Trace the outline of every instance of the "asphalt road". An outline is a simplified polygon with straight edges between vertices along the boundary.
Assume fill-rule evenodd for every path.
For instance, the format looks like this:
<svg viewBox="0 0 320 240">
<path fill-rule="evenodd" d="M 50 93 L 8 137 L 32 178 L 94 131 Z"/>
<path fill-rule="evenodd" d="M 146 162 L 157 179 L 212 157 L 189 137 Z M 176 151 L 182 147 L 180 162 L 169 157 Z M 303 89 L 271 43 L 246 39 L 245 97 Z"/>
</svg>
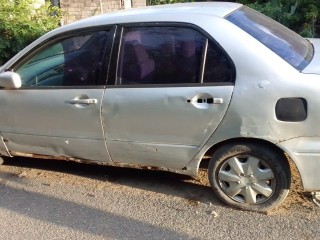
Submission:
<svg viewBox="0 0 320 240">
<path fill-rule="evenodd" d="M 11 160 L 4 165 L 0 166 L 0 239 L 28 240 L 57 239 L 169 239 L 320 239 L 320 208 L 313 204 L 307 194 L 303 194 L 299 191 L 293 191 L 282 206 L 274 212 L 268 215 L 231 209 L 219 202 L 209 188 L 204 169 L 197 180 L 176 174 L 160 172 L 80 164 L 62 161 L 55 161 L 17 158 Z"/>
</svg>

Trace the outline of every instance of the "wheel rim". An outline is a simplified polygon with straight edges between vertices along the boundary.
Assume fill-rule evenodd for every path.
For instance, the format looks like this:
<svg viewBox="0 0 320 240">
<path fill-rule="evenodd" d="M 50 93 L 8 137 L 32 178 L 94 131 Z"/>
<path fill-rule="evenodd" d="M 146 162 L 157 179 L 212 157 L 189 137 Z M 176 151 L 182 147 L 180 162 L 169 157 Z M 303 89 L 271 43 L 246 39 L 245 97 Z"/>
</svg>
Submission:
<svg viewBox="0 0 320 240">
<path fill-rule="evenodd" d="M 228 159 L 223 163 L 219 169 L 217 177 L 221 188 L 224 193 L 229 197 L 234 200 L 240 203 L 255 204 L 262 203 L 266 201 L 271 197 L 275 190 L 276 186 L 276 182 L 273 171 L 267 163 L 261 159 L 253 156 L 236 156 Z"/>
</svg>

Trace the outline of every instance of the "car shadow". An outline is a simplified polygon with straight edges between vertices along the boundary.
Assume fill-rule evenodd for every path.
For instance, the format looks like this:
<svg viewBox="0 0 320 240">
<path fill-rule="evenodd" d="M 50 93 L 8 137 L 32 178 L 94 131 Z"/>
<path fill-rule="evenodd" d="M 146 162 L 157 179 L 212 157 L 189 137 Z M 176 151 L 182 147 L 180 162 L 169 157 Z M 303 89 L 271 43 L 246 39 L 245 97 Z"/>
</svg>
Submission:
<svg viewBox="0 0 320 240">
<path fill-rule="evenodd" d="M 161 193 L 166 195 L 170 195 L 184 199 L 190 204 L 205 203 L 213 204 L 219 206 L 223 206 L 214 194 L 208 183 L 184 175 L 162 171 L 146 170 L 108 166 L 85 164 L 67 161 L 21 158 L 8 159 L 4 164 L 11 166 L 22 167 L 41 170 L 45 170 L 64 173 L 72 175 L 79 176 L 104 182 L 108 181 L 113 183 L 153 192 Z M 202 174 L 207 167 L 206 163 L 200 166 Z"/>
<path fill-rule="evenodd" d="M 65 227 L 107 239 L 138 239 L 150 239 L 150 236 L 154 236 L 157 239 L 191 239 L 190 236 L 165 228 L 153 225 L 134 219 L 122 216 L 106 211 L 69 201 L 44 195 L 40 193 L 31 192 L 24 189 L 17 189 L 7 185 L 3 186 L 1 183 L 0 188 L 0 196 L 1 194 L 0 208 L 33 219 L 42 221 L 53 225 Z M 35 226 L 33 231 L 37 231 L 38 226 Z"/>
</svg>

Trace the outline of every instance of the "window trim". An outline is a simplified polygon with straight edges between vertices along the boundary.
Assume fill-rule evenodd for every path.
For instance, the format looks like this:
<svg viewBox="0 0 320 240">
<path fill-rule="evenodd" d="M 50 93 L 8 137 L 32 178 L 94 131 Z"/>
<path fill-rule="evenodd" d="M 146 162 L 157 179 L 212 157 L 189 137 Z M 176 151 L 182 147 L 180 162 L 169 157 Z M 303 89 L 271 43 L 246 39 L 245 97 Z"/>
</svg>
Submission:
<svg viewBox="0 0 320 240">
<path fill-rule="evenodd" d="M 80 86 L 23 86 L 18 89 L 14 89 L 17 90 L 49 90 L 66 89 L 104 89 L 105 87 L 105 85 L 84 85 Z"/>
<path fill-rule="evenodd" d="M 194 87 L 213 86 L 234 86 L 234 83 L 230 82 L 214 82 L 210 83 L 201 83 L 203 84 L 197 83 L 183 83 L 165 84 L 148 84 L 122 85 L 107 85 L 107 88 L 149 88 L 162 88 L 181 87 L 185 88 L 186 87 Z"/>
<path fill-rule="evenodd" d="M 200 79 L 200 84 L 203 84 L 204 77 L 206 64 L 207 56 L 207 54 L 209 42 L 208 38 L 206 38 L 203 48 L 203 54 L 201 62 L 200 78 L 199 81 Z"/>
</svg>

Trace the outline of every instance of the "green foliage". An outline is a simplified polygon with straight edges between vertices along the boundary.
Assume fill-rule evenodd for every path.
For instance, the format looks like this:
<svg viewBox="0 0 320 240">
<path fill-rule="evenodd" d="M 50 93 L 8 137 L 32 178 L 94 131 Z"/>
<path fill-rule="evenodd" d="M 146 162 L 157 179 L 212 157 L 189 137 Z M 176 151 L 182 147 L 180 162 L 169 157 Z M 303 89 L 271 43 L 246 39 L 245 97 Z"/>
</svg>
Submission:
<svg viewBox="0 0 320 240">
<path fill-rule="evenodd" d="M 47 2 L 39 7 L 35 7 L 35 0 L 0 0 L 0 65 L 1 65 L 27 45 L 43 34 L 59 26 L 61 18 L 61 11 L 59 8 L 51 6 L 50 2 Z"/>
<path fill-rule="evenodd" d="M 320 37 L 320 0 L 231 0 L 229 1 L 238 2 L 247 5 L 257 10 L 274 19 L 295 31 L 305 37 Z M 190 2 L 190 0 L 147 0 L 148 5 L 170 4 L 180 2 Z M 317 27 L 317 21 L 318 23 L 318 30 Z"/>
<path fill-rule="evenodd" d="M 147 5 L 155 5 L 170 4 L 176 3 L 189 2 L 194 2 L 194 0 L 147 0 L 146 3 L 147 1 Z"/>
<path fill-rule="evenodd" d="M 316 22 L 319 20 L 320 2 L 319 0 L 238 0 L 238 2 L 245 4 L 265 14 L 281 23 L 295 31 L 305 37 L 313 37 L 319 33 L 316 28 Z"/>
</svg>

